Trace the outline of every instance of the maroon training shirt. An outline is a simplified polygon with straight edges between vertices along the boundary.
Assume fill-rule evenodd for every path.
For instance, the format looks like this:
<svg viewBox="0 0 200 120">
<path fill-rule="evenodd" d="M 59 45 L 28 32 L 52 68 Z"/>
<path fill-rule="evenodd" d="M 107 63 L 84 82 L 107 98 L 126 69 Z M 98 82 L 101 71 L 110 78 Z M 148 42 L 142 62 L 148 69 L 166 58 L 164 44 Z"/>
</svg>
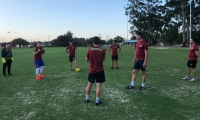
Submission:
<svg viewBox="0 0 200 120">
<path fill-rule="evenodd" d="M 89 48 L 89 49 L 86 55 L 86 56 L 88 59 L 88 60 L 90 63 L 89 73 L 92 74 L 100 72 L 104 70 L 103 66 L 103 62 L 105 57 L 105 50 L 101 48 L 98 46 L 99 47 L 95 46 L 91 48 Z"/>
<path fill-rule="evenodd" d="M 37 50 L 40 49 L 40 52 L 34 55 L 34 60 L 42 60 L 42 55 L 44 52 L 43 47 L 37 47 L 37 45 L 34 49 L 34 53 L 35 52 L 39 51 Z"/>
<path fill-rule="evenodd" d="M 136 44 L 136 60 L 144 60 L 145 58 L 145 52 L 143 51 L 148 50 L 148 46 L 147 42 L 143 40 L 144 41 L 138 41 Z"/>
<path fill-rule="evenodd" d="M 75 52 L 76 46 L 72 45 L 71 47 L 70 45 L 66 47 L 66 50 L 69 49 L 69 56 L 75 56 Z"/>
<path fill-rule="evenodd" d="M 114 56 L 118 55 L 118 48 L 121 48 L 117 45 L 114 45 L 110 46 L 110 49 L 112 49 L 112 56 Z"/>
<path fill-rule="evenodd" d="M 190 47 L 190 51 L 188 56 L 188 60 L 197 60 L 197 56 L 196 56 L 195 52 L 199 50 L 198 46 L 195 44 Z"/>
</svg>

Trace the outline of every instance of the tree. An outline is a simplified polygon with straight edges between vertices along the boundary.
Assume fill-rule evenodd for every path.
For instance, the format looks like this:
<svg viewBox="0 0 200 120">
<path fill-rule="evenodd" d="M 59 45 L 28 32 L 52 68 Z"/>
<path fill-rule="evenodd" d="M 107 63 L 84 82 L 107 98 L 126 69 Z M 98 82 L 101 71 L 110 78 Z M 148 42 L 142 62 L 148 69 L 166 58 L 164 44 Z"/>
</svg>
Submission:
<svg viewBox="0 0 200 120">
<path fill-rule="evenodd" d="M 17 38 L 13 40 L 12 40 L 11 44 L 12 42 L 12 46 L 16 46 L 17 44 L 22 45 L 28 45 L 29 43 L 29 42 L 21 38 Z"/>
<path fill-rule="evenodd" d="M 125 39 L 120 36 L 117 36 L 113 39 L 116 40 L 116 43 L 122 43 L 124 40 Z"/>
<path fill-rule="evenodd" d="M 133 36 L 134 35 L 136 31 L 142 31 L 149 43 L 152 41 L 157 41 L 157 40 L 161 35 L 163 30 L 163 26 L 165 21 L 164 18 L 165 18 L 164 15 L 166 14 L 165 9 L 165 7 L 160 4 L 163 1 L 161 0 L 129 0 L 129 3 L 131 4 L 127 4 L 127 7 L 125 7 L 126 15 L 128 15 L 130 17 L 129 22 L 132 24 L 130 32 Z"/>
<path fill-rule="evenodd" d="M 70 31 L 69 30 L 66 34 L 58 36 L 57 39 L 53 40 L 53 41 L 55 45 L 56 46 L 60 46 L 65 47 L 63 46 L 68 46 L 70 41 L 72 41 L 73 35 L 74 34 Z"/>
<path fill-rule="evenodd" d="M 189 27 L 190 19 L 189 20 L 190 16 L 189 17 L 190 10 L 190 1 L 191 1 L 192 11 L 191 9 L 192 14 L 192 18 L 193 26 L 191 27 L 197 26 L 199 23 L 199 15 L 198 17 L 200 10 L 200 0 L 192 0 L 192 1 L 190 0 L 166 0 L 166 7 L 168 7 L 168 9 L 169 9 L 173 12 L 173 16 L 171 18 L 176 20 L 176 22 L 183 23 L 178 27 L 182 27 L 182 31 L 181 29 L 183 41 L 182 42 L 182 46 L 185 47 L 187 42 L 187 40 L 188 39 L 189 42 L 189 31 L 190 31 L 189 29 L 190 25 Z M 187 39 L 186 38 L 186 31 L 187 33 Z"/>
</svg>

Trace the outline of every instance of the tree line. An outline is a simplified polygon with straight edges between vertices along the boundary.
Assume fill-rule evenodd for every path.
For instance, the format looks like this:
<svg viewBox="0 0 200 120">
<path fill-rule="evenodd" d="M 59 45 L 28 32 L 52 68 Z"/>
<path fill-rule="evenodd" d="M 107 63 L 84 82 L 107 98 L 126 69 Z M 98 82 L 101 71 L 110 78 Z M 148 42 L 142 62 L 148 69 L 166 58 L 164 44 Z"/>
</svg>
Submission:
<svg viewBox="0 0 200 120">
<path fill-rule="evenodd" d="M 177 43 L 182 43 L 182 46 L 186 46 L 186 45 L 189 40 L 190 36 L 189 31 L 190 33 L 190 1 L 191 1 L 191 7 L 192 19 L 191 21 L 192 25 L 191 30 L 192 28 L 192 37 L 194 37 L 198 39 L 198 43 L 200 43 L 200 35 L 199 37 L 200 31 L 200 0 L 132 0 L 128 0 L 128 3 L 126 7 L 125 5 L 125 14 L 129 17 L 129 21 L 128 22 L 132 25 L 130 28 L 130 32 L 133 36 L 136 31 L 141 31 L 143 32 L 148 43 L 154 43 L 158 42 L 158 40 L 170 43 L 172 44 Z"/>
<path fill-rule="evenodd" d="M 73 34 L 71 31 L 68 31 L 68 32 L 64 34 L 59 36 L 55 39 L 51 40 L 49 43 L 53 44 L 53 46 L 65 47 L 68 46 L 70 41 L 71 41 L 77 46 L 85 46 L 93 44 L 92 39 L 94 37 L 87 38 L 89 39 L 82 40 L 78 40 L 74 41 Z M 31 45 L 36 46 L 37 41 L 33 42 L 31 42 L 31 43 L 26 40 L 22 38 L 17 38 L 8 43 L 12 43 L 12 46 L 16 46 L 17 44 L 20 45 L 26 45 L 33 44 Z M 104 40 L 101 39 L 100 44 L 103 45 L 107 45 L 112 44 L 112 41 L 115 40 L 116 40 L 117 43 L 122 43 L 124 40 L 125 39 L 120 36 L 117 36 L 112 39 L 106 40 L 108 41 Z M 3 43 L 3 45 L 4 47 L 6 43 Z M 47 45 L 49 44 L 44 44 Z M 42 40 L 41 42 L 43 42 Z"/>
</svg>

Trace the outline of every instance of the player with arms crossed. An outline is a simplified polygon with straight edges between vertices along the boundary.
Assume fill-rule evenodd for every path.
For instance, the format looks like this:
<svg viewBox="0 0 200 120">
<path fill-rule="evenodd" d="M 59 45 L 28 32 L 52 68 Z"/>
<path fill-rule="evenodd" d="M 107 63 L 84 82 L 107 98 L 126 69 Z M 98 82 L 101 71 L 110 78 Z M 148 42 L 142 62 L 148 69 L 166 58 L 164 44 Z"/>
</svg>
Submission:
<svg viewBox="0 0 200 120">
<path fill-rule="evenodd" d="M 88 52 L 87 52 L 85 60 L 91 63 L 90 64 L 90 65 L 88 77 L 88 84 L 86 88 L 86 97 L 85 102 L 88 103 L 89 101 L 89 95 L 91 91 L 92 84 L 96 81 L 96 106 L 100 105 L 101 103 L 99 99 L 100 99 L 101 90 L 101 86 L 104 81 L 105 83 L 105 76 L 104 71 L 103 62 L 105 59 L 105 57 L 106 49 L 104 49 L 100 48 L 99 43 L 100 45 L 100 38 L 98 37 L 94 37 L 93 40 L 93 45 L 95 45 L 91 48 L 89 48 Z"/>
<path fill-rule="evenodd" d="M 136 44 L 135 53 L 135 58 L 131 61 L 134 62 L 134 66 L 132 75 L 132 79 L 131 84 L 127 86 L 127 89 L 133 89 L 134 87 L 134 85 L 136 78 L 138 70 L 141 70 L 142 72 L 142 84 L 140 88 L 138 89 L 143 90 L 145 89 L 146 75 L 146 71 L 145 69 L 147 65 L 148 51 L 148 46 L 147 42 L 143 39 L 143 33 L 141 32 L 137 32 L 136 35 L 136 37 L 138 41 Z"/>
<path fill-rule="evenodd" d="M 185 77 L 181 79 L 188 80 L 189 80 L 190 71 L 190 67 L 192 69 L 193 77 L 190 81 L 196 81 L 196 70 L 195 70 L 197 62 L 197 59 L 199 55 L 198 51 L 199 49 L 197 45 L 195 44 L 196 40 L 193 38 L 194 39 L 190 39 L 190 45 L 191 43 L 190 51 L 188 55 L 187 68 L 186 67 L 187 71 L 186 77 Z"/>
<path fill-rule="evenodd" d="M 118 58 L 118 54 L 121 50 L 121 47 L 120 49 L 119 45 L 116 44 L 116 40 L 115 39 L 109 49 L 110 53 L 111 52 L 112 56 L 112 65 L 111 69 L 113 69 L 114 64 L 114 60 L 116 64 L 116 69 L 119 69 L 118 64 L 118 60 L 117 62 Z M 112 49 L 112 53 L 110 50 Z M 118 50 L 119 48 L 119 52 Z"/>
<path fill-rule="evenodd" d="M 36 76 L 36 80 L 42 80 L 40 79 L 44 78 L 46 77 L 42 74 L 44 71 L 45 67 L 44 63 L 42 59 L 42 54 L 46 53 L 45 52 L 45 51 L 41 45 L 41 42 L 37 42 L 37 45 L 34 49 L 34 53 L 33 51 L 34 57 L 34 64 L 36 68 L 36 72 L 35 70 Z"/>
<path fill-rule="evenodd" d="M 69 56 L 70 66 L 71 71 L 73 71 L 72 66 L 72 62 L 74 59 L 75 63 L 76 68 L 77 66 L 77 57 L 76 59 L 77 55 L 76 57 L 77 53 L 76 46 L 74 45 L 73 44 L 71 40 L 69 43 L 69 46 L 66 47 L 66 51 Z"/>
</svg>

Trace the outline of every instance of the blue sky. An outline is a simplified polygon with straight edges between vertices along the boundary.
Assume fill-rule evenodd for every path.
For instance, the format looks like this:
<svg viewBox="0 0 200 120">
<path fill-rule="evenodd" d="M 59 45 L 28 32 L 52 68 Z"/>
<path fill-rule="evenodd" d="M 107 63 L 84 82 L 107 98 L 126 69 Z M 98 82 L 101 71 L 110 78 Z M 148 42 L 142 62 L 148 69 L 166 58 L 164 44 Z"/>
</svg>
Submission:
<svg viewBox="0 0 200 120">
<path fill-rule="evenodd" d="M 102 39 L 106 40 L 112 38 L 116 36 L 120 36 L 127 39 L 127 15 L 126 17 L 124 7 L 127 3 L 127 0 L 0 0 L 0 42 L 5 41 L 10 41 L 16 38 L 20 37 L 25 39 L 29 41 L 35 41 L 39 40 L 41 41 L 48 40 L 48 35 L 50 40 L 57 38 L 57 36 L 61 35 L 65 33 L 69 30 L 74 34 L 73 37 L 80 37 L 87 38 L 101 35 Z M 131 34 L 128 34 L 129 38 L 131 37 Z M 128 25 L 130 28 L 130 23 Z"/>
</svg>

